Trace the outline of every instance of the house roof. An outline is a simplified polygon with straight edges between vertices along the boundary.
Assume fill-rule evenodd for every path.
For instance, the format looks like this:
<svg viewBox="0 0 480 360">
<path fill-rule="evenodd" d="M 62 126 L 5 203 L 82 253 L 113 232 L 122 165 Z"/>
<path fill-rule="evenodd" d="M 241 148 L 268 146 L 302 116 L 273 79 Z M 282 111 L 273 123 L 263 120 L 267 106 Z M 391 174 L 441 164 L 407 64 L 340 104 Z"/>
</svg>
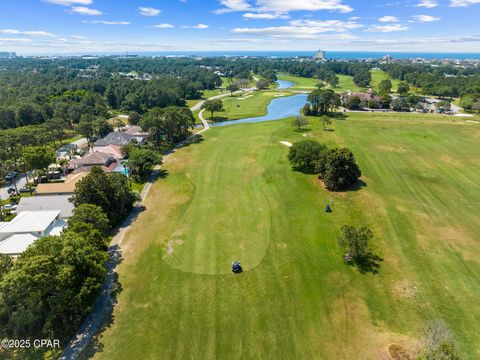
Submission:
<svg viewBox="0 0 480 360">
<path fill-rule="evenodd" d="M 127 130 L 124 131 L 124 133 L 129 134 L 135 136 L 148 136 L 149 134 L 148 132 L 144 132 L 141 127 L 137 125 L 132 125 L 134 126 L 129 126 Z"/>
<path fill-rule="evenodd" d="M 95 142 L 95 146 L 100 146 L 117 145 L 122 146 L 127 145 L 136 137 L 132 135 L 124 132 L 111 132 L 105 137 Z"/>
<path fill-rule="evenodd" d="M 89 166 L 83 166 L 76 169 L 72 172 L 72 175 L 85 174 L 89 173 L 94 166 L 99 166 L 97 165 L 93 165 Z M 106 173 L 110 173 L 111 172 L 117 167 L 118 163 L 115 159 L 107 166 L 103 165 L 99 167 Z"/>
<path fill-rule="evenodd" d="M 87 175 L 88 175 L 88 171 L 84 172 L 68 175 L 64 183 L 53 183 L 39 184 L 36 189 L 36 195 L 61 194 L 73 194 L 75 190 L 77 183 L 81 180 Z"/>
<path fill-rule="evenodd" d="M 96 151 L 88 154 L 82 158 L 70 161 L 69 166 L 70 169 L 75 169 L 82 166 L 107 165 L 114 159 L 112 155 L 108 153 L 105 153 Z"/>
<path fill-rule="evenodd" d="M 0 228 L 0 234 L 17 233 L 43 232 L 51 225 L 60 214 L 60 210 L 54 210 L 50 211 L 27 211 L 18 213 L 18 215 L 6 225 Z"/>
<path fill-rule="evenodd" d="M 0 242 L 0 254 L 11 255 L 18 255 L 22 253 L 32 244 L 39 238 L 29 233 L 25 234 L 15 234 L 11 236 Z"/>
<path fill-rule="evenodd" d="M 82 138 L 78 140 L 71 143 L 71 144 L 76 146 L 80 148 L 84 147 L 88 145 L 88 140 L 86 138 Z"/>
<path fill-rule="evenodd" d="M 361 92 L 347 92 L 349 93 L 344 93 L 340 94 L 344 97 L 348 97 L 349 98 L 354 97 L 358 97 L 363 101 L 368 101 L 372 99 L 377 100 L 381 100 L 381 97 L 373 93 Z"/>
<path fill-rule="evenodd" d="M 43 196 L 25 197 L 21 198 L 17 208 L 17 212 L 34 211 L 41 211 L 60 210 L 60 218 L 67 218 L 71 217 L 74 207 L 73 203 L 70 202 L 71 195 L 51 195 L 49 196 Z"/>
<path fill-rule="evenodd" d="M 110 145 L 106 146 L 96 146 L 93 148 L 93 152 L 98 152 L 111 155 L 117 159 L 122 159 L 123 157 L 121 150 L 121 146 L 117 145 Z"/>
</svg>

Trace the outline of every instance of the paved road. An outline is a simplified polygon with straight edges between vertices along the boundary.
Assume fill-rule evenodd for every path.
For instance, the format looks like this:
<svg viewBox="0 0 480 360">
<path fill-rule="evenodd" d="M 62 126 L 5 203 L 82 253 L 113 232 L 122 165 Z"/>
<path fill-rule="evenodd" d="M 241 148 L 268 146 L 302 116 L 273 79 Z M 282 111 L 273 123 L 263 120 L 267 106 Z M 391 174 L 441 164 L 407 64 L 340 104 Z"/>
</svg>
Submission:
<svg viewBox="0 0 480 360">
<path fill-rule="evenodd" d="M 220 99 L 226 97 L 230 96 L 230 93 L 222 93 L 224 94 L 217 95 L 210 98 L 202 101 L 192 107 L 191 108 L 191 112 L 195 111 L 200 110 L 203 104 L 208 100 Z M 204 110 L 201 110 L 198 115 L 204 127 L 204 130 L 209 130 L 210 126 L 208 122 L 203 116 Z M 246 92 L 255 91 L 256 89 L 254 86 L 253 88 L 249 88 L 240 90 L 236 92 L 234 92 L 234 96 L 235 95 L 241 94 Z"/>
<path fill-rule="evenodd" d="M 0 188 L 0 197 L 3 201 L 4 200 L 9 198 L 8 189 L 15 186 L 14 185 L 13 182 L 7 182 L 5 185 Z M 27 182 L 26 177 L 23 173 L 22 176 L 18 178 L 17 179 L 17 188 L 18 190 L 26 185 Z"/>
<path fill-rule="evenodd" d="M 144 202 L 153 184 L 160 174 L 162 166 L 158 164 L 143 189 L 141 195 L 142 202 L 136 206 L 122 224 L 113 238 L 108 249 L 109 259 L 106 265 L 107 275 L 100 294 L 95 303 L 91 313 L 87 317 L 76 334 L 62 353 L 59 360 L 66 360 L 77 359 L 92 341 L 95 335 L 99 333 L 106 320 L 112 312 L 115 304 L 114 294 L 116 290 L 118 276 L 116 269 L 121 260 L 121 246 L 126 234 L 144 208 Z M 176 149 L 184 145 L 180 143 L 168 154 L 163 157 L 164 164 L 169 159 Z M 210 129 L 207 122 L 205 128 L 193 136 L 200 134 Z"/>
<path fill-rule="evenodd" d="M 64 360 L 77 359 L 92 341 L 94 336 L 99 332 L 108 316 L 112 313 L 115 302 L 114 296 L 117 286 L 117 280 L 118 276 L 116 269 L 121 260 L 121 245 L 129 229 L 139 215 L 143 210 L 144 202 L 150 190 L 152 185 L 159 175 L 161 170 L 161 165 L 157 165 L 143 189 L 141 195 L 142 201 L 138 204 L 135 207 L 124 221 L 113 238 L 108 249 L 109 259 L 106 265 L 107 275 L 99 296 L 96 300 L 93 309 L 69 344 L 62 353 L 59 359 Z M 164 156 L 164 160 L 168 159 L 169 155 Z"/>
<path fill-rule="evenodd" d="M 198 115 L 200 120 L 201 120 L 204 127 L 204 130 L 208 130 L 210 127 L 210 126 L 207 120 L 206 121 L 203 115 L 205 111 L 205 109 L 204 109 L 200 111 Z"/>
</svg>

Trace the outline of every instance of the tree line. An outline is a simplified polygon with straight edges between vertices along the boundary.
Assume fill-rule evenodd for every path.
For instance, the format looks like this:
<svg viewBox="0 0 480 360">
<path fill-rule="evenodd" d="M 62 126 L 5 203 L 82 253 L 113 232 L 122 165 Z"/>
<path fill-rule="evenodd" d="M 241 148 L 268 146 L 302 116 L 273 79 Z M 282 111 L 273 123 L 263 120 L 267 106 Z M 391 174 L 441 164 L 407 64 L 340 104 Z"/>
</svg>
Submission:
<svg viewBox="0 0 480 360">
<path fill-rule="evenodd" d="M 121 223 L 133 207 L 134 202 L 138 200 L 138 195 L 132 191 L 126 177 L 120 174 L 106 174 L 98 167 L 94 167 L 89 175 L 82 179 L 77 186 L 73 200 L 76 207 L 72 216 L 69 220 L 69 225 L 60 236 L 51 236 L 42 238 L 36 241 L 13 262 L 8 256 L 0 255 L 0 337 L 14 339 L 60 339 L 62 347 L 67 343 L 91 311 L 106 276 L 107 246 L 112 229 Z M 20 349 L 20 358 L 25 355 Z"/>
</svg>

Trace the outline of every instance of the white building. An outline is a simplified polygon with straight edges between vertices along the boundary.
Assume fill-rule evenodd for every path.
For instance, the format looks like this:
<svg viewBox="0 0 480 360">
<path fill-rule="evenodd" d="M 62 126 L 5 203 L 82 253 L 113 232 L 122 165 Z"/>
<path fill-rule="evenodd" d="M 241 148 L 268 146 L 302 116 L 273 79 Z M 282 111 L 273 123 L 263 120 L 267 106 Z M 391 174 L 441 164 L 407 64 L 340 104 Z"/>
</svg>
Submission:
<svg viewBox="0 0 480 360">
<path fill-rule="evenodd" d="M 60 210 L 53 211 L 28 211 L 20 212 L 12 221 L 5 223 L 0 223 L 0 254 L 13 256 L 17 256 L 24 252 L 28 247 L 41 237 L 50 236 L 55 236 L 60 235 L 62 231 L 68 224 L 60 218 Z"/>
<path fill-rule="evenodd" d="M 326 52 L 322 50 L 318 50 L 315 54 L 314 57 L 315 59 L 320 60 L 325 60 L 326 58 Z"/>
</svg>

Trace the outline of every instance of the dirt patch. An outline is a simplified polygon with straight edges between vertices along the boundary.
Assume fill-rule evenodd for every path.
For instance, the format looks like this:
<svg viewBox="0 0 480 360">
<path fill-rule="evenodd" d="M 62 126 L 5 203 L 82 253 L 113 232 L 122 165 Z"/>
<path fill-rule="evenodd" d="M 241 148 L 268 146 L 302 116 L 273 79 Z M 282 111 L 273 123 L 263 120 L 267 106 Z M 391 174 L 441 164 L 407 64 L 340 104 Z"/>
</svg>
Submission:
<svg viewBox="0 0 480 360">
<path fill-rule="evenodd" d="M 399 297 L 401 298 L 405 298 L 410 299 L 415 297 L 418 291 L 418 288 L 408 280 L 403 280 L 395 285 L 393 288 L 394 293 Z"/>
<path fill-rule="evenodd" d="M 285 249 L 287 248 L 287 244 L 283 243 L 280 243 L 276 244 L 277 248 L 281 249 Z"/>
<path fill-rule="evenodd" d="M 391 360 L 413 360 L 414 358 L 414 352 L 410 351 L 400 344 L 393 343 L 389 345 L 388 346 L 388 354 Z"/>
<path fill-rule="evenodd" d="M 183 244 L 183 241 L 181 240 L 173 240 L 169 241 L 165 249 L 166 255 L 166 256 L 170 256 L 174 254 L 175 250 L 176 247 Z"/>
<path fill-rule="evenodd" d="M 400 146 L 396 146 L 386 145 L 382 144 L 375 147 L 377 151 L 391 152 L 402 153 L 406 153 L 407 151 L 407 150 Z"/>
<path fill-rule="evenodd" d="M 456 159 L 449 155 L 445 154 L 440 154 L 438 158 L 447 165 L 454 167 L 460 167 L 461 163 Z"/>
</svg>

